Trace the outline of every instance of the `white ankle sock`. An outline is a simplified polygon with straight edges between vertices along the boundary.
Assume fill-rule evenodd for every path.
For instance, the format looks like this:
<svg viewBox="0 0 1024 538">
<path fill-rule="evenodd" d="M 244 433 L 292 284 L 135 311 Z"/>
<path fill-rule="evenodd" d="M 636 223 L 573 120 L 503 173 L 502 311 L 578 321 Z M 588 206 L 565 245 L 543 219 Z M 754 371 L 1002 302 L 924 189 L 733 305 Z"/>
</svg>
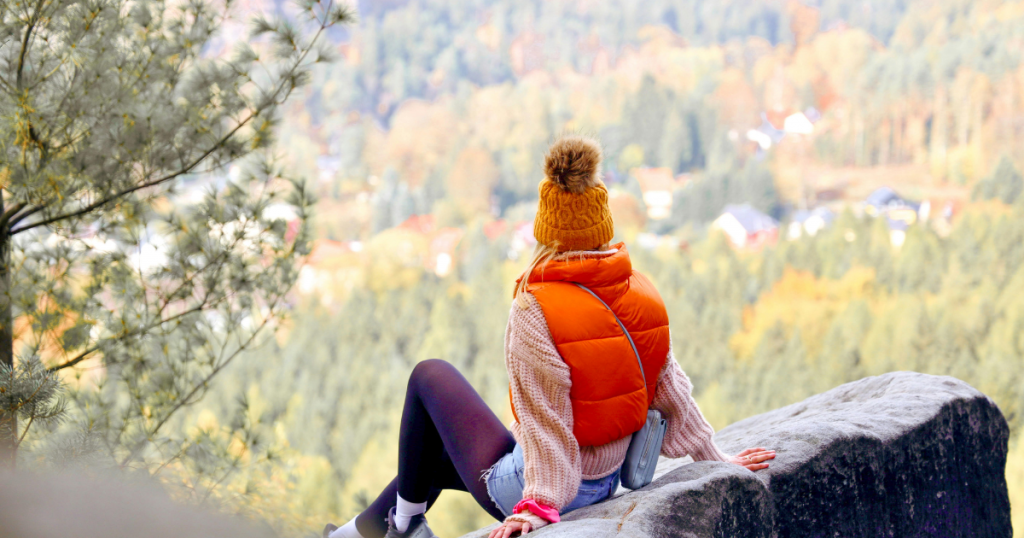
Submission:
<svg viewBox="0 0 1024 538">
<path fill-rule="evenodd" d="M 395 524 L 398 531 L 404 533 L 408 528 L 412 517 L 425 513 L 427 506 L 427 502 L 417 503 L 413 503 L 405 500 L 399 495 L 397 495 L 397 501 L 395 517 Z"/>
<path fill-rule="evenodd" d="M 355 517 L 343 526 L 330 533 L 328 538 L 364 538 L 356 528 Z"/>
</svg>

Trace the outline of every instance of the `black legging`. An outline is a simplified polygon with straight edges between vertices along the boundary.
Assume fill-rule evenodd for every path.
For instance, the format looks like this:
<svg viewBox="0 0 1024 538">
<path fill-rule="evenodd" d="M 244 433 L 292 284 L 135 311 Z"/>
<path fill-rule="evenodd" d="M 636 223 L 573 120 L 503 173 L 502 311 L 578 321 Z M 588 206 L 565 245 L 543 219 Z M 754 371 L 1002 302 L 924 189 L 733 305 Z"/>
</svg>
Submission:
<svg viewBox="0 0 1024 538">
<path fill-rule="evenodd" d="M 515 439 L 468 382 L 453 366 L 443 360 L 431 359 L 418 364 L 410 375 L 402 418 L 399 445 L 398 475 L 356 520 L 358 531 L 366 538 L 382 538 L 387 532 L 386 516 L 396 502 L 396 492 L 409 502 L 426 502 L 431 506 L 443 489 L 468 491 L 485 510 L 499 521 L 505 518 L 490 498 L 481 475 L 515 446 Z"/>
</svg>

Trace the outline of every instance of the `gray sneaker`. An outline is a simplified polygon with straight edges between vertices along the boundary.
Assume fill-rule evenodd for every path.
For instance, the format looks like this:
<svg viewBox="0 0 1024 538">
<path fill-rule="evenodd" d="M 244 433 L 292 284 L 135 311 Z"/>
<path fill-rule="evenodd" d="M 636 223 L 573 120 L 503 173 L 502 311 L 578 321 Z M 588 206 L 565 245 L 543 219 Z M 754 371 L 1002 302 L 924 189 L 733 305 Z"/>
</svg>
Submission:
<svg viewBox="0 0 1024 538">
<path fill-rule="evenodd" d="M 437 538 L 429 527 L 426 522 L 425 515 L 421 514 L 413 517 L 410 522 L 406 532 L 399 532 L 394 524 L 395 507 L 392 507 L 389 512 L 387 520 L 388 528 L 385 538 Z"/>
</svg>

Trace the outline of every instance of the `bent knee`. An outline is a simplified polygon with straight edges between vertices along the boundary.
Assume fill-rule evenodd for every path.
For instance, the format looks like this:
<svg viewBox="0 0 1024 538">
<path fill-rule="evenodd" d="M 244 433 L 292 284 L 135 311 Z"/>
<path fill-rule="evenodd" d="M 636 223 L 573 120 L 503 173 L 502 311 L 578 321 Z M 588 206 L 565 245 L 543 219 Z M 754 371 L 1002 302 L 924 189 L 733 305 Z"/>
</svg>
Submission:
<svg viewBox="0 0 1024 538">
<path fill-rule="evenodd" d="M 446 361 L 439 359 L 428 359 L 418 363 L 412 370 L 409 381 L 409 386 L 424 384 L 430 385 L 439 382 L 452 373 L 457 373 L 456 368 Z"/>
</svg>

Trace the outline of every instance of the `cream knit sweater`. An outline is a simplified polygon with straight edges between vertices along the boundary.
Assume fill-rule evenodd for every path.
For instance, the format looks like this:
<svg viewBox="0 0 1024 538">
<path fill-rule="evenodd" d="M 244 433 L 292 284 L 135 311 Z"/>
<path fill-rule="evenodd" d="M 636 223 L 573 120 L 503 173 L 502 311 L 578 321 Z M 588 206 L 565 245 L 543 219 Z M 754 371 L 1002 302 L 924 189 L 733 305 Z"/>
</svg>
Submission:
<svg viewBox="0 0 1024 538">
<path fill-rule="evenodd" d="M 513 302 L 505 337 L 505 360 L 511 386 L 511 395 L 519 420 L 511 423 L 510 430 L 524 452 L 524 497 L 560 510 L 574 499 L 581 481 L 607 477 L 623 464 L 630 437 L 595 447 L 579 447 L 573 434 L 573 418 L 570 399 L 570 371 L 557 350 L 539 303 L 529 297 L 530 306 L 524 310 Z M 672 459 L 689 455 L 696 461 L 710 460 L 726 461 L 727 456 L 718 449 L 712 439 L 714 431 L 703 416 L 691 395 L 692 385 L 670 350 L 659 376 L 652 408 L 659 410 L 668 422 L 661 454 Z M 508 519 L 530 523 L 533 528 L 544 526 L 548 522 L 526 511 Z"/>
</svg>

